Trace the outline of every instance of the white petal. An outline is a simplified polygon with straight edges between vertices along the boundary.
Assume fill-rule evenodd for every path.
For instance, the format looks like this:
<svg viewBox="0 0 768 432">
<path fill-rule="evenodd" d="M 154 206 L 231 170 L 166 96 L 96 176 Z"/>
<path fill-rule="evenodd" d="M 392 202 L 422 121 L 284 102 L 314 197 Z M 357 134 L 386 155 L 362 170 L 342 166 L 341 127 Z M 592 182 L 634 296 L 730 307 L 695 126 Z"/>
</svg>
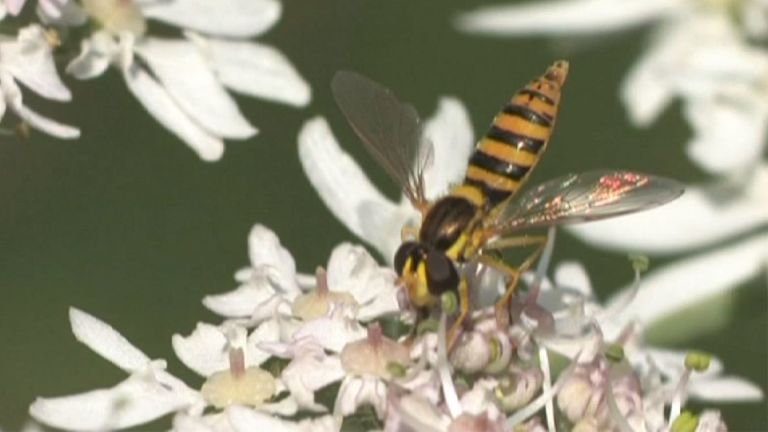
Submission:
<svg viewBox="0 0 768 432">
<path fill-rule="evenodd" d="M 130 343 L 119 333 L 107 324 L 92 316 L 76 308 L 70 308 L 69 317 L 73 333 L 78 340 L 109 361 L 127 372 L 136 372 L 142 370 L 149 364 L 150 360 L 144 353 Z"/>
<path fill-rule="evenodd" d="M 174 416 L 173 423 L 173 432 L 217 432 L 217 429 L 209 424 L 201 417 L 193 416 L 183 413 L 179 413 Z"/>
<path fill-rule="evenodd" d="M 39 421 L 53 427 L 69 430 L 84 431 L 98 431 L 120 429 L 143 424 L 189 406 L 190 401 L 187 395 L 177 393 L 154 380 L 141 374 L 135 374 L 113 388 L 55 398 L 38 398 L 30 407 L 30 415 Z"/>
<path fill-rule="evenodd" d="M 256 281 L 244 284 L 234 290 L 221 294 L 205 296 L 203 300 L 204 306 L 221 316 L 234 318 L 251 316 L 258 307 L 268 300 L 275 296 L 276 292 L 271 285 L 266 279 L 256 280 Z"/>
<path fill-rule="evenodd" d="M 221 138 L 212 135 L 204 130 L 184 113 L 163 87 L 135 63 L 124 71 L 124 77 L 130 91 L 142 104 L 148 112 L 152 115 L 165 127 L 184 141 L 205 161 L 215 161 L 220 159 L 224 151 L 224 144 Z"/>
<path fill-rule="evenodd" d="M 387 392 L 385 383 L 377 378 L 371 377 L 347 377 L 343 382 L 339 390 L 334 407 L 334 414 L 347 416 L 353 413 L 362 405 L 370 404 L 375 408 L 379 418 L 383 417 L 385 406 L 386 408 L 386 396 Z"/>
<path fill-rule="evenodd" d="M 75 27 L 80 26 L 86 23 L 89 18 L 77 2 L 69 0 L 57 1 L 59 0 L 41 0 L 36 11 L 39 19 L 44 24 L 49 26 L 64 27 Z"/>
<path fill-rule="evenodd" d="M 287 296 L 291 298 L 301 292 L 296 281 L 296 264 L 290 252 L 282 246 L 276 234 L 268 228 L 257 223 L 251 230 L 248 238 L 249 256 L 252 267 L 258 272 L 259 269 L 266 269 L 268 275 L 271 281 L 284 291 Z"/>
<path fill-rule="evenodd" d="M 753 402 L 762 400 L 764 396 L 760 387 L 746 380 L 736 377 L 724 377 L 720 378 L 707 380 L 692 380 L 688 388 L 691 396 L 700 399 L 713 401 L 732 402 Z"/>
<path fill-rule="evenodd" d="M 185 28 L 210 34 L 231 37 L 250 37 L 258 35 L 270 29 L 277 21 L 281 14 L 281 3 L 275 0 L 218 0 L 214 2 L 207 0 L 186 0 L 184 1 L 161 1 L 143 4 L 142 11 L 147 17 L 156 19 Z"/>
<path fill-rule="evenodd" d="M 84 39 L 81 44 L 81 53 L 66 66 L 66 72 L 81 80 L 94 78 L 103 74 L 109 66 L 111 61 L 112 57 L 119 54 L 119 47 L 111 35 L 103 31 L 94 33 L 89 39 Z"/>
<path fill-rule="evenodd" d="M 209 57 L 219 80 L 227 87 L 240 93 L 300 107 L 306 106 L 310 100 L 310 89 L 308 84 L 301 76 L 288 59 L 278 50 L 270 46 L 250 41 L 240 41 L 213 39 L 205 39 L 196 35 L 188 35 Z"/>
<path fill-rule="evenodd" d="M 16 16 L 19 14 L 26 1 L 27 0 L 5 0 L 5 5 L 9 14 Z"/>
<path fill-rule="evenodd" d="M 723 174 L 747 170 L 761 160 L 765 148 L 768 112 L 761 102 L 751 103 L 747 100 L 737 101 L 723 101 L 713 98 L 688 100 L 685 106 L 684 115 L 693 128 L 694 136 L 687 149 L 688 156 L 701 167 L 713 174 Z"/>
<path fill-rule="evenodd" d="M 301 338 L 310 337 L 327 350 L 337 353 L 341 352 L 346 344 L 352 342 L 363 339 L 367 336 L 367 331 L 354 320 L 349 320 L 342 318 L 335 318 L 328 317 L 313 320 L 305 324 L 294 334 L 294 338 Z"/>
<path fill-rule="evenodd" d="M 620 324 L 629 324 L 635 317 L 645 325 L 649 326 L 654 322 L 692 305 L 735 288 L 743 282 L 760 274 L 764 271 L 766 260 L 768 256 L 768 235 L 753 237 L 740 243 L 676 262 L 653 271 L 643 278 L 640 291 L 628 309 L 617 318 Z M 620 300 L 628 287 L 614 296 L 609 304 Z"/>
<path fill-rule="evenodd" d="M 697 249 L 751 230 L 768 222 L 768 211 L 765 206 L 764 198 L 749 196 L 747 191 L 738 192 L 730 191 L 720 185 L 704 186 L 689 186 L 683 196 L 668 204 L 652 210 L 591 223 L 567 227 L 568 231 L 590 244 L 609 249 L 629 250 L 650 253 L 674 253 L 691 249 Z M 768 180 L 768 176 L 761 171 L 754 177 L 755 188 L 764 190 Z"/>
<path fill-rule="evenodd" d="M 136 52 L 144 58 L 149 66 L 171 96 L 185 113 L 211 134 L 225 138 L 244 139 L 255 135 L 256 131 L 241 114 L 235 102 L 218 81 L 211 67 L 205 60 L 194 43 L 184 40 L 170 40 L 154 38 L 146 38 L 135 46 Z"/>
<path fill-rule="evenodd" d="M 574 261 L 568 261 L 558 265 L 555 271 L 554 278 L 556 285 L 561 288 L 564 287 L 574 289 L 587 296 L 591 296 L 593 292 L 591 282 L 585 268 L 581 263 Z"/>
<path fill-rule="evenodd" d="M 34 128 L 53 136 L 65 139 L 75 139 L 80 137 L 80 129 L 58 122 L 43 116 L 33 111 L 21 103 L 20 93 L 17 93 L 19 97 L 11 99 L 11 107 L 18 116 L 21 119 Z"/>
<path fill-rule="evenodd" d="M 324 118 L 317 117 L 305 123 L 299 135 L 299 156 L 305 173 L 323 201 L 337 218 L 352 232 L 384 253 L 382 246 L 366 236 L 363 226 L 365 222 L 360 208 L 367 203 L 374 203 L 381 210 L 392 214 L 397 213 L 397 207 L 379 192 L 366 176 L 360 167 L 346 152 L 342 150 Z"/>
<path fill-rule="evenodd" d="M 681 7 L 684 0 L 558 0 L 556 1 L 534 1 L 521 5 L 490 6 L 461 16 L 457 23 L 458 28 L 466 32 L 506 35 L 535 35 L 539 34 L 562 35 L 605 33 L 639 25 L 672 12 Z"/>
<path fill-rule="evenodd" d="M 328 265 L 327 274 L 328 286 L 331 291 L 347 292 L 353 295 L 358 303 L 365 303 L 369 301 L 385 288 L 384 283 L 378 283 L 385 280 L 387 275 L 386 270 L 379 267 L 375 260 L 363 247 L 347 243 L 343 243 L 333 249 Z M 394 283 L 394 277 L 392 273 L 392 279 Z"/>
<path fill-rule="evenodd" d="M 319 355 L 304 355 L 293 360 L 282 372 L 281 379 L 297 402 L 300 408 L 315 411 L 325 411 L 324 407 L 315 403 L 314 392 L 334 382 L 339 381 L 346 375 L 342 367 L 339 356 L 328 356 L 321 354 Z"/>
<path fill-rule="evenodd" d="M 21 30 L 16 41 L 0 43 L 0 68 L 10 73 L 19 81 L 41 96 L 52 100 L 67 101 L 71 100 L 71 94 L 61 81 L 56 70 L 50 47 L 47 41 L 44 29 L 38 25 L 31 25 Z"/>
<path fill-rule="evenodd" d="M 196 329 L 188 338 L 177 334 L 173 336 L 172 341 L 174 350 L 181 361 L 188 367 L 202 376 L 207 377 L 216 372 L 229 369 L 229 351 L 230 345 L 225 333 L 226 329 L 204 323 L 198 323 Z M 256 347 L 256 342 L 252 343 L 250 338 L 245 350 L 245 367 L 258 366 L 270 356 Z M 279 336 L 279 330 L 275 323 L 266 323 L 255 330 L 254 335 L 255 340 L 277 340 Z"/>
<path fill-rule="evenodd" d="M 8 12 L 4 2 L 0 1 L 0 21 L 1 21 L 7 16 Z"/>
<path fill-rule="evenodd" d="M 282 419 L 251 409 L 240 406 L 231 406 L 226 411 L 228 417 L 230 422 L 236 431 L 249 432 L 255 431 L 294 432 L 336 432 L 341 428 L 336 423 L 332 416 L 326 416 L 294 422 Z"/>
<path fill-rule="evenodd" d="M 433 163 L 425 172 L 426 198 L 435 199 L 446 194 L 450 186 L 459 182 L 463 179 L 470 155 L 474 148 L 474 133 L 468 111 L 461 101 L 455 98 L 445 97 L 439 100 L 437 113 L 427 121 L 425 127 L 425 135 L 431 139 L 434 148 Z"/>
</svg>

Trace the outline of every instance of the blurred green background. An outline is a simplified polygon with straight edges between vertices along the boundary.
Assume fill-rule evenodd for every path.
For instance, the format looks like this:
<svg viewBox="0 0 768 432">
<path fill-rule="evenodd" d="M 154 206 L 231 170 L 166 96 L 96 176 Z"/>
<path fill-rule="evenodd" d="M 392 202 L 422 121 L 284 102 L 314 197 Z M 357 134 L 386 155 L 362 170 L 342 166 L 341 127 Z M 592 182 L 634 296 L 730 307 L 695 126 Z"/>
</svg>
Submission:
<svg viewBox="0 0 768 432">
<path fill-rule="evenodd" d="M 384 190 L 396 197 L 397 189 L 357 142 L 332 102 L 328 84 L 336 69 L 355 69 L 392 88 L 401 98 L 413 102 L 425 118 L 433 113 L 440 95 L 456 95 L 469 107 L 476 133 L 483 131 L 506 98 L 559 57 L 572 62 L 557 133 L 535 176 L 540 181 L 566 172 L 600 168 L 626 168 L 675 177 L 690 183 L 707 177 L 686 159 L 682 149 L 690 133 L 676 105 L 647 131 L 630 127 L 617 95 L 620 81 L 640 52 L 646 32 L 642 28 L 607 38 L 575 40 L 566 44 L 539 38 L 501 39 L 468 36 L 453 29 L 455 15 L 487 1 L 441 1 L 302 0 L 285 2 L 283 19 L 261 40 L 282 49 L 312 86 L 313 100 L 307 109 L 297 109 L 247 98 L 237 98 L 242 111 L 262 133 L 248 142 L 230 142 L 221 162 L 207 164 L 153 120 L 129 94 L 117 72 L 87 83 L 67 79 L 75 100 L 68 104 L 48 103 L 26 91 L 24 102 L 48 116 L 82 127 L 83 138 L 75 142 L 59 141 L 35 132 L 29 141 L 0 139 L 0 337 L 0 428 L 17 430 L 27 418 L 27 406 L 37 396 L 52 396 L 111 386 L 123 379 L 125 374 L 74 340 L 69 328 L 66 309 L 74 305 L 108 322 L 151 357 L 168 359 L 170 371 L 195 386 L 203 383 L 174 357 L 169 338 L 175 333 L 189 333 L 198 321 L 218 322 L 200 303 L 204 295 L 234 288 L 233 271 L 248 264 L 246 238 L 252 224 L 259 222 L 275 230 L 304 273 L 326 263 L 332 248 L 340 242 L 357 240 L 326 209 L 302 173 L 297 154 L 297 133 L 305 121 L 319 114 L 328 118 L 334 133 Z M 686 313 L 650 331 L 648 341 L 665 346 L 702 349 L 721 357 L 728 372 L 750 379 L 768 390 L 768 300 L 765 277 L 758 278 L 727 297 L 709 302 L 694 313 Z M 632 280 L 631 270 L 624 255 L 599 251 L 561 232 L 553 261 L 582 260 L 602 296 Z M 731 430 L 767 430 L 767 404 L 720 405 Z M 652 259 L 652 267 L 666 262 Z"/>
</svg>

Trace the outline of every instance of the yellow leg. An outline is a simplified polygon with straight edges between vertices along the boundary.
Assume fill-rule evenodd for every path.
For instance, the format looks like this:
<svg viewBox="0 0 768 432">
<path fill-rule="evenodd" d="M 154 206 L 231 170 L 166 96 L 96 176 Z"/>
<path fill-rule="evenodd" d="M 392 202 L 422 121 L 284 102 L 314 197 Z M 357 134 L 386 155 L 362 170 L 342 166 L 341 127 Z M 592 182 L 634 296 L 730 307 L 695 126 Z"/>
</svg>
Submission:
<svg viewBox="0 0 768 432">
<path fill-rule="evenodd" d="M 496 250 L 513 247 L 520 247 L 536 245 L 536 250 L 517 268 L 512 267 L 492 257 L 480 255 L 477 259 L 480 264 L 483 264 L 509 275 L 509 280 L 504 294 L 500 300 L 495 304 L 495 312 L 497 324 L 500 328 L 507 328 L 509 321 L 508 312 L 510 303 L 515 291 L 521 275 L 531 267 L 544 250 L 548 237 L 546 236 L 537 236 L 533 237 L 512 237 L 495 241 L 485 249 Z"/>
<path fill-rule="evenodd" d="M 447 335 L 447 352 L 450 352 L 458 337 L 459 331 L 464 322 L 468 316 L 470 311 L 470 304 L 468 284 L 467 279 L 463 278 L 459 286 L 460 306 L 460 312 L 459 316 L 452 326 Z"/>
</svg>

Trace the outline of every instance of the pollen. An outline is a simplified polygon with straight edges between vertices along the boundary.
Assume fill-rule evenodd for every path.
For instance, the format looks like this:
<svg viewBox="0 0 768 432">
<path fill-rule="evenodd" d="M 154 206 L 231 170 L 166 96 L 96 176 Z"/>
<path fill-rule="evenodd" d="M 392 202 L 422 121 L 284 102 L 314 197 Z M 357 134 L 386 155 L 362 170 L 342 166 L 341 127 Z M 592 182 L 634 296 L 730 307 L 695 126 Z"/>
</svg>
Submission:
<svg viewBox="0 0 768 432">
<path fill-rule="evenodd" d="M 368 338 L 347 344 L 340 354 L 342 366 L 347 373 L 359 375 L 370 375 L 385 379 L 390 379 L 394 376 L 403 372 L 405 368 L 411 364 L 410 353 L 408 348 L 384 336 L 378 324 L 372 324 L 368 330 Z"/>
<path fill-rule="evenodd" d="M 326 271 L 320 266 L 316 271 L 317 285 L 317 289 L 313 291 L 300 295 L 293 301 L 291 309 L 293 315 L 306 321 L 321 318 L 327 316 L 331 309 L 331 305 L 342 306 L 356 310 L 360 307 L 352 294 L 345 292 L 333 292 L 328 289 Z"/>
<path fill-rule="evenodd" d="M 257 367 L 249 367 L 241 375 L 236 376 L 229 371 L 222 371 L 212 374 L 203 385 L 201 392 L 207 402 L 220 410 L 232 404 L 248 406 L 259 406 L 273 395 L 276 389 L 276 382 L 273 376 L 267 372 Z"/>
<path fill-rule="evenodd" d="M 146 32 L 147 26 L 145 18 L 134 0 L 82 0 L 83 8 L 87 14 L 100 24 L 104 29 L 116 34 L 123 32 L 129 32 L 137 36 L 142 36 Z"/>
</svg>

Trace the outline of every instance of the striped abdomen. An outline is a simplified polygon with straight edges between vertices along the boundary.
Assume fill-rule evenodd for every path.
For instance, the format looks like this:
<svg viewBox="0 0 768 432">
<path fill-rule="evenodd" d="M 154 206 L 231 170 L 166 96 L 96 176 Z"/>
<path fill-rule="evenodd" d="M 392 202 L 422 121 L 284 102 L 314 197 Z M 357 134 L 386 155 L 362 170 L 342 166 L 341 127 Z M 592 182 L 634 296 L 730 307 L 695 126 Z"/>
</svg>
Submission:
<svg viewBox="0 0 768 432">
<path fill-rule="evenodd" d="M 494 207 L 515 193 L 525 181 L 546 147 L 554 126 L 559 105 L 561 89 L 568 72 L 568 62 L 558 61 L 548 68 L 547 72 L 530 83 L 523 89 L 515 94 L 494 119 L 490 129 L 480 141 L 471 157 L 465 176 L 464 184 L 455 189 L 451 194 L 466 198 L 478 205 Z"/>
</svg>

